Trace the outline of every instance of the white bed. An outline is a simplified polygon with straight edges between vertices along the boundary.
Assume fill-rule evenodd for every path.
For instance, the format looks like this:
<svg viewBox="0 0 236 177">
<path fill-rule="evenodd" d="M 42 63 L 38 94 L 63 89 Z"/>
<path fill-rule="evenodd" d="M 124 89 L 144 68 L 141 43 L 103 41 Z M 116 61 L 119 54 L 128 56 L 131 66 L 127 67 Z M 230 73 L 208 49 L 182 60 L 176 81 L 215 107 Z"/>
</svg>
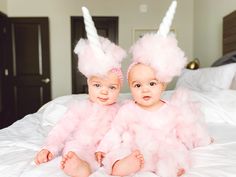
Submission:
<svg viewBox="0 0 236 177">
<path fill-rule="evenodd" d="M 231 88 L 235 85 L 232 82 L 236 74 L 232 72 L 232 77 L 230 83 L 225 81 L 231 76 L 228 72 L 226 77 L 222 82 L 223 75 L 214 81 L 213 76 L 209 79 L 212 81 L 206 81 L 207 75 L 214 75 L 214 69 L 209 68 L 198 71 L 190 71 L 186 70 L 179 79 L 177 83 L 177 87 L 181 87 L 183 86 L 191 88 L 192 99 L 201 102 L 206 121 L 211 135 L 215 139 L 214 143 L 208 146 L 195 149 L 192 152 L 193 166 L 183 177 L 236 177 L 236 91 Z M 0 130 L 0 176 L 5 177 L 53 177 L 67 177 L 59 167 L 60 157 L 39 166 L 35 166 L 33 159 L 36 153 L 40 148 L 45 138 L 52 127 L 58 121 L 58 117 L 64 113 L 71 101 L 85 99 L 88 95 L 70 95 L 66 96 L 60 97 L 48 103 L 39 109 L 36 113 L 26 116 L 9 127 L 4 129 Z M 90 176 L 94 177 L 104 177 L 106 176 L 102 168 Z M 156 175 L 149 173 L 139 173 L 134 176 L 151 177 L 155 177 Z M 173 91 L 167 91 L 162 95 L 166 99 L 170 98 Z M 130 97 L 130 94 L 121 94 L 119 99 L 123 100 Z M 230 69 L 231 70 L 236 71 L 235 66 Z M 199 82 L 192 82 L 197 79 Z M 198 78 L 202 75 L 202 79 Z"/>
</svg>

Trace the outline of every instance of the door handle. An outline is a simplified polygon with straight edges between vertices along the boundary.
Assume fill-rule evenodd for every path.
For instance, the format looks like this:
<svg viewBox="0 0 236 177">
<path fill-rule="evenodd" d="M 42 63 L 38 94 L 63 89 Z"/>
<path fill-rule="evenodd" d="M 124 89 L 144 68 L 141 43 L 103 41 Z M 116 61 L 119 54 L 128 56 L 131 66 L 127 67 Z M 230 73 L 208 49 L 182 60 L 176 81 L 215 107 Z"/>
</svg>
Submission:
<svg viewBox="0 0 236 177">
<path fill-rule="evenodd" d="M 4 72 L 5 76 L 8 76 L 9 74 L 8 69 L 5 69 Z"/>
<path fill-rule="evenodd" d="M 48 78 L 44 78 L 46 79 L 41 79 L 42 82 L 46 84 L 50 82 L 50 79 Z"/>
</svg>

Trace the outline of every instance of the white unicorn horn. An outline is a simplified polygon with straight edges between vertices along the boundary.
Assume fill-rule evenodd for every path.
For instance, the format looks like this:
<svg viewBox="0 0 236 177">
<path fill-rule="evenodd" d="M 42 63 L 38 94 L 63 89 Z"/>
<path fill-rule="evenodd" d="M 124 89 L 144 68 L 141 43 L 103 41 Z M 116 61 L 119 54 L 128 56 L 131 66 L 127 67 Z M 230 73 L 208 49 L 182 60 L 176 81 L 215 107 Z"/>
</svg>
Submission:
<svg viewBox="0 0 236 177">
<path fill-rule="evenodd" d="M 162 21 L 159 27 L 159 29 L 157 33 L 159 35 L 166 37 L 168 34 L 170 30 L 170 25 L 171 27 L 172 22 L 175 12 L 177 4 L 177 2 L 178 1 L 174 0 L 171 4 L 168 10 L 165 15 L 165 16 Z"/>
<path fill-rule="evenodd" d="M 90 44 L 99 48 L 101 48 L 101 43 L 100 45 L 99 39 L 96 28 L 95 27 L 94 23 L 88 9 L 86 7 L 82 7 L 82 9 L 84 20 L 85 27 L 87 35 L 88 40 L 90 43 Z"/>
</svg>

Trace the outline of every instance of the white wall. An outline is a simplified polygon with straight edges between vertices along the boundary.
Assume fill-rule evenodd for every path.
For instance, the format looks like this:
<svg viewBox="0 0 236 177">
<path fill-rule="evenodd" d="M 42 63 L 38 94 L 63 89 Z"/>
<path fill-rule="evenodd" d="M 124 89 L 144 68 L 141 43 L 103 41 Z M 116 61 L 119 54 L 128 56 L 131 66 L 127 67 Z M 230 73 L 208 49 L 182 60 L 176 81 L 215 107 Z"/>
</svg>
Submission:
<svg viewBox="0 0 236 177">
<path fill-rule="evenodd" d="M 128 50 L 132 43 L 133 29 L 157 29 L 162 18 L 171 2 L 171 0 L 102 0 L 54 0 L 7 0 L 7 8 L 8 16 L 12 17 L 21 16 L 19 17 L 28 16 L 48 16 L 50 24 L 50 39 L 51 61 L 52 98 L 53 98 L 63 95 L 71 94 L 71 61 L 70 20 L 70 16 L 81 16 L 81 6 L 85 5 L 88 7 L 92 15 L 97 16 L 119 16 L 119 44 L 124 48 Z M 188 58 L 192 58 L 193 54 L 193 0 L 179 0 L 176 15 L 172 26 L 176 31 L 180 46 L 185 51 Z M 140 13 L 139 8 L 139 4 L 145 4 L 149 7 L 147 13 Z M 129 60 L 128 58 L 123 64 L 124 71 L 126 71 Z M 122 91 L 125 92 L 129 90 L 126 83 Z"/>
<path fill-rule="evenodd" d="M 7 13 L 7 0 L 0 0 L 0 11 L 4 13 Z"/>
<path fill-rule="evenodd" d="M 236 9 L 236 0 L 194 0 L 194 57 L 200 58 L 201 66 L 209 66 L 216 60 L 222 56 L 222 42 L 223 16 L 227 15 Z"/>
</svg>

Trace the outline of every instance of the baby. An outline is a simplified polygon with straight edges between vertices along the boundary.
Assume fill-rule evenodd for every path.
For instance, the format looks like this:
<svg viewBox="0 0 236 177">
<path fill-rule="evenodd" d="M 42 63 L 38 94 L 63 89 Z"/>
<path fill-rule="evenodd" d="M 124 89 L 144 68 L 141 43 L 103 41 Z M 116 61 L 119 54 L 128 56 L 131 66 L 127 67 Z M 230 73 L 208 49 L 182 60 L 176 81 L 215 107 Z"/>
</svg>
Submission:
<svg viewBox="0 0 236 177">
<path fill-rule="evenodd" d="M 117 176 L 125 176 L 140 171 L 152 171 L 162 177 L 169 177 L 180 176 L 189 168 L 190 164 L 189 150 L 195 147 L 206 145 L 210 143 L 210 138 L 197 116 L 201 115 L 190 102 L 185 102 L 186 97 L 184 91 L 177 91 L 169 102 L 161 99 L 161 95 L 167 85 L 156 78 L 154 69 L 147 65 L 139 63 L 132 66 L 129 71 L 128 78 L 129 84 L 133 98 L 133 100 L 129 101 L 120 108 L 110 130 L 98 146 L 96 155 L 99 162 L 103 164 L 108 173 Z"/>
<path fill-rule="evenodd" d="M 55 127 L 51 131 L 41 151 L 38 152 L 35 158 L 35 163 L 38 165 L 49 161 L 62 152 L 63 156 L 61 163 L 61 167 L 67 175 L 75 177 L 87 177 L 100 166 L 96 161 L 94 155 L 96 148 L 103 137 L 110 127 L 112 121 L 115 116 L 119 106 L 116 101 L 121 88 L 122 81 L 121 62 L 125 55 L 125 51 L 107 39 L 98 36 L 95 27 L 93 27 L 93 38 L 91 41 L 91 34 L 88 34 L 88 40 L 80 39 L 74 51 L 78 54 L 79 60 L 79 69 L 87 78 L 89 99 L 72 104 L 68 110 Z M 83 7 L 83 13 L 90 26 L 94 25 L 87 9 Z M 93 39 L 95 35 L 97 38 Z"/>
<path fill-rule="evenodd" d="M 177 46 L 177 42 L 174 36 L 168 33 L 171 22 L 176 6 L 176 1 L 173 1 L 162 24 L 160 26 L 159 31 L 155 34 L 147 34 L 137 41 L 131 49 L 133 56 L 133 61 L 128 70 L 128 81 L 133 100 L 128 101 L 120 108 L 112 125 L 112 127 L 100 143 L 95 154 L 98 162 L 104 165 L 104 167 L 109 174 L 117 176 L 125 176 L 130 175 L 139 171 L 151 171 L 162 177 L 173 177 L 181 175 L 187 171 L 191 164 L 191 160 L 188 152 L 195 147 L 206 145 L 210 143 L 211 139 L 208 134 L 203 123 L 200 119 L 202 115 L 199 109 L 192 102 L 188 101 L 187 92 L 184 90 L 179 90 L 174 93 L 170 101 L 161 100 L 161 93 L 165 90 L 167 83 L 171 81 L 173 77 L 179 75 L 186 62 L 183 51 Z"/>
</svg>

